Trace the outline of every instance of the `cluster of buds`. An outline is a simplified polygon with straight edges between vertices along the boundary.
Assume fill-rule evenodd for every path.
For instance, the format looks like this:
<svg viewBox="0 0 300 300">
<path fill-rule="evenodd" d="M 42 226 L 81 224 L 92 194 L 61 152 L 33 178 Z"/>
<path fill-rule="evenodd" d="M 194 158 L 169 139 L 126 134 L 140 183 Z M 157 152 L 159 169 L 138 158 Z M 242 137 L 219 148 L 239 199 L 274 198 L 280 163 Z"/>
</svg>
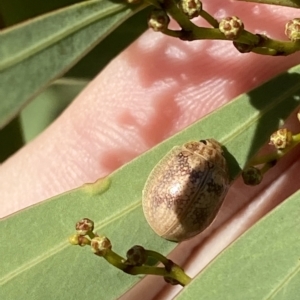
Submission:
<svg viewBox="0 0 300 300">
<path fill-rule="evenodd" d="M 69 241 L 72 245 L 76 245 L 83 246 L 90 245 L 93 253 L 99 256 L 103 256 L 107 255 L 112 248 L 111 242 L 110 241 L 107 237 L 103 236 L 99 236 L 98 234 L 93 232 L 94 228 L 94 222 L 88 218 L 84 218 L 82 219 L 76 223 L 75 227 L 77 234 L 73 235 L 69 237 Z"/>
<path fill-rule="evenodd" d="M 259 184 L 262 180 L 265 173 L 276 164 L 279 159 L 280 159 L 293 148 L 300 143 L 300 134 L 293 135 L 291 131 L 286 128 L 283 128 L 278 130 L 271 135 L 269 144 L 273 146 L 276 150 L 273 152 L 264 156 L 255 158 L 250 162 L 250 166 L 244 169 L 242 173 L 242 177 L 245 184 L 250 185 L 255 185 Z M 297 117 L 300 122 L 300 112 L 298 112 Z M 263 167 L 258 168 L 254 166 L 260 165 Z"/>
<path fill-rule="evenodd" d="M 250 166 L 243 170 L 242 175 L 243 180 L 245 184 L 250 185 L 257 185 L 261 183 L 263 176 L 270 168 L 274 166 L 281 157 L 282 151 L 286 151 L 292 143 L 293 139 L 292 132 L 285 128 L 278 130 L 271 135 L 269 144 L 275 147 L 276 151 L 257 160 L 258 164 L 262 165 L 262 167 L 258 168 L 254 166 Z"/>
<path fill-rule="evenodd" d="M 126 259 L 120 256 L 112 250 L 112 245 L 109 239 L 105 236 L 101 236 L 93 232 L 94 228 L 94 222 L 88 218 L 84 218 L 75 224 L 75 226 L 77 233 L 69 238 L 69 242 L 73 245 L 85 246 L 87 245 L 91 246 L 92 252 L 96 255 L 103 258 L 112 265 L 126 273 L 133 275 L 142 274 L 149 274 L 163 276 L 166 281 L 172 284 L 180 284 L 184 286 L 190 282 L 191 278 L 184 273 L 183 269 L 161 254 L 151 250 L 145 250 L 142 246 L 136 245 L 129 249 L 126 255 Z M 153 260 L 156 263 L 162 263 L 164 267 L 153 266 Z M 147 263 L 148 259 L 151 263 L 149 266 Z"/>
<path fill-rule="evenodd" d="M 254 52 L 259 54 L 270 55 L 288 55 L 300 50 L 299 42 L 300 40 L 300 18 L 295 18 L 286 23 L 285 28 L 285 34 L 295 45 L 289 45 L 285 42 L 273 40 L 261 34 L 256 34 L 249 32 L 244 29 L 244 25 L 241 19 L 236 16 L 228 16 L 219 21 L 203 9 L 203 3 L 199 0 L 174 0 L 166 1 L 162 0 L 160 1 L 150 2 L 155 5 L 155 9 L 151 13 L 148 19 L 148 26 L 155 31 L 163 33 L 173 37 L 191 41 L 195 39 L 223 39 L 232 40 L 235 47 L 240 53 Z M 196 25 L 191 23 L 185 18 L 192 19 L 200 16 L 206 20 L 214 29 L 218 28 L 220 32 L 210 30 L 199 26 L 199 32 Z M 182 30 L 174 30 L 168 29 L 170 21 L 169 14 L 179 25 Z M 140 3 L 141 0 L 124 0 L 131 4 Z M 225 37 L 220 36 L 221 32 Z"/>
</svg>

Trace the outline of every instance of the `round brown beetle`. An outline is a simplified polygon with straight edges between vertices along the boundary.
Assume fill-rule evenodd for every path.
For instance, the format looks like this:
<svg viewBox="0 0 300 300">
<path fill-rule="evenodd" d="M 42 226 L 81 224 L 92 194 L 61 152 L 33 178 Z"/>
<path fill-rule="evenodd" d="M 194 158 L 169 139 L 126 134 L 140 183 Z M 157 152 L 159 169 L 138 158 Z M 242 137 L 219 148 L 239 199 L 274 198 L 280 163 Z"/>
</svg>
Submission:
<svg viewBox="0 0 300 300">
<path fill-rule="evenodd" d="M 215 218 L 223 202 L 229 186 L 229 176 L 227 164 L 220 144 L 215 139 L 207 139 L 205 140 L 188 142 L 181 146 L 176 146 L 160 160 L 151 172 L 146 182 L 143 192 L 143 197 L 142 201 L 144 214 L 151 228 L 160 236 L 166 239 L 179 242 L 197 235 L 209 226 Z"/>
</svg>

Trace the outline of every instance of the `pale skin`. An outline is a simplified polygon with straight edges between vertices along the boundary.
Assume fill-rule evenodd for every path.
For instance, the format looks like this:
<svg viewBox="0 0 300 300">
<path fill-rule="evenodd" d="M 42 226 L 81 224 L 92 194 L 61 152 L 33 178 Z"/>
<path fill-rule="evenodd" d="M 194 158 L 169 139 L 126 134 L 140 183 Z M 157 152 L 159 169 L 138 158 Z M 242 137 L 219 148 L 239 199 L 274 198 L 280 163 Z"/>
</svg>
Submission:
<svg viewBox="0 0 300 300">
<path fill-rule="evenodd" d="M 300 62 L 300 53 L 287 57 L 269 57 L 252 54 L 239 54 L 231 42 L 209 41 L 183 42 L 149 30 L 113 61 L 99 74 L 54 123 L 37 138 L 1 165 L 0 170 L 0 187 L 1 193 L 0 218 L 58 194 L 105 176 L 132 159 L 238 95 L 248 91 Z M 225 247 L 277 204 L 300 187 L 299 180 L 295 180 L 300 164 L 297 160 L 300 153 L 299 146 L 269 172 L 262 185 L 255 188 L 245 187 L 239 179 L 232 187 L 216 221 L 205 233 L 194 239 L 183 243 L 180 247 L 186 247 L 187 242 L 193 254 L 180 255 L 172 254 L 171 258 L 184 266 L 188 274 L 193 276 Z M 205 8 L 217 18 L 229 15 L 237 15 L 244 21 L 246 29 L 252 32 L 263 32 L 274 38 L 284 39 L 284 24 L 290 19 L 297 17 L 298 10 L 249 3 L 214 1 L 205 1 Z M 164 284 L 159 278 L 156 291 L 151 284 L 148 300 L 155 297 Z M 296 132 L 300 132 L 300 126 L 294 114 L 289 122 L 290 128 Z M 190 268 L 192 262 L 197 262 L 197 270 Z M 210 236 L 204 242 L 200 243 L 204 238 Z"/>
</svg>

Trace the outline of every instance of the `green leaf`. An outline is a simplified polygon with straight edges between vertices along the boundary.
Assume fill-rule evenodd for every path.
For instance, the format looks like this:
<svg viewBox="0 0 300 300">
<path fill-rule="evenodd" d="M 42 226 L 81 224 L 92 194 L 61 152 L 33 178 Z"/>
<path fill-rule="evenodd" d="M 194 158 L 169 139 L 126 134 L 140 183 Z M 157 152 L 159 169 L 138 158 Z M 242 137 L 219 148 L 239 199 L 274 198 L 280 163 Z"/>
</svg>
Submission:
<svg viewBox="0 0 300 300">
<path fill-rule="evenodd" d="M 236 1 L 250 2 L 261 3 L 263 4 L 276 5 L 290 7 L 299 8 L 300 6 L 300 0 L 238 0 Z"/>
<path fill-rule="evenodd" d="M 118 4 L 105 0 L 93 0 L 77 4 L 37 18 L 29 22 L 7 29 L 0 33 L 0 129 L 13 118 L 27 102 L 40 92 L 49 82 L 62 75 L 82 57 L 121 23 L 144 6 L 132 6 L 136 8 L 134 12 L 127 6 L 123 4 Z"/>
<path fill-rule="evenodd" d="M 2 258 L 0 270 L 0 299 L 40 299 L 49 294 L 54 299 L 78 299 L 79 294 L 80 298 L 99 299 L 116 299 L 141 278 L 127 275 L 109 265 L 106 261 L 92 254 L 89 248 L 81 248 L 69 245 L 67 241 L 68 236 L 74 233 L 74 224 L 83 217 L 87 217 L 95 221 L 96 231 L 100 234 L 105 234 L 112 242 L 114 250 L 123 256 L 132 245 L 138 244 L 165 254 L 172 250 L 177 245 L 164 240 L 153 233 L 143 216 L 141 205 L 141 193 L 147 177 L 154 166 L 174 145 L 179 145 L 189 140 L 197 140 L 205 138 L 215 138 L 227 147 L 226 159 L 229 161 L 231 177 L 235 178 L 248 160 L 266 141 L 271 133 L 277 129 L 281 119 L 285 119 L 300 103 L 300 67 L 296 67 L 249 93 L 242 96 L 187 128 L 116 171 L 107 178 L 63 194 L 24 210 L 1 221 L 0 246 L 0 254 Z"/>
<path fill-rule="evenodd" d="M 300 225 L 299 221 L 300 209 L 300 191 L 298 191 L 256 224 L 223 252 L 201 273 L 182 291 L 176 299 L 194 299 L 195 295 L 201 295 L 201 298 L 208 300 L 223 299 L 223 300 L 244 299 L 299 299 L 300 259 Z"/>
</svg>

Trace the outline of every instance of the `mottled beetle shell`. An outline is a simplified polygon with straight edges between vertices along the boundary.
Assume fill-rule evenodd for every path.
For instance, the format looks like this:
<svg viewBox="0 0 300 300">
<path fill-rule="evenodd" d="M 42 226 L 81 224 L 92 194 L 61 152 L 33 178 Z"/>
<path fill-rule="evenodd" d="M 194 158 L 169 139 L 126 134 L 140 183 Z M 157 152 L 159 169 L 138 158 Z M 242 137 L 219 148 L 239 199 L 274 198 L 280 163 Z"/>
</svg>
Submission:
<svg viewBox="0 0 300 300">
<path fill-rule="evenodd" d="M 198 142 L 194 141 L 186 143 L 182 146 L 176 146 L 157 164 L 150 174 L 146 182 L 143 192 L 143 210 L 148 223 L 155 232 L 160 236 L 166 239 L 179 242 L 192 237 L 200 233 L 212 223 L 222 204 L 228 189 L 229 183 L 229 176 L 227 164 L 220 144 L 213 139 L 207 139 Z"/>
</svg>

